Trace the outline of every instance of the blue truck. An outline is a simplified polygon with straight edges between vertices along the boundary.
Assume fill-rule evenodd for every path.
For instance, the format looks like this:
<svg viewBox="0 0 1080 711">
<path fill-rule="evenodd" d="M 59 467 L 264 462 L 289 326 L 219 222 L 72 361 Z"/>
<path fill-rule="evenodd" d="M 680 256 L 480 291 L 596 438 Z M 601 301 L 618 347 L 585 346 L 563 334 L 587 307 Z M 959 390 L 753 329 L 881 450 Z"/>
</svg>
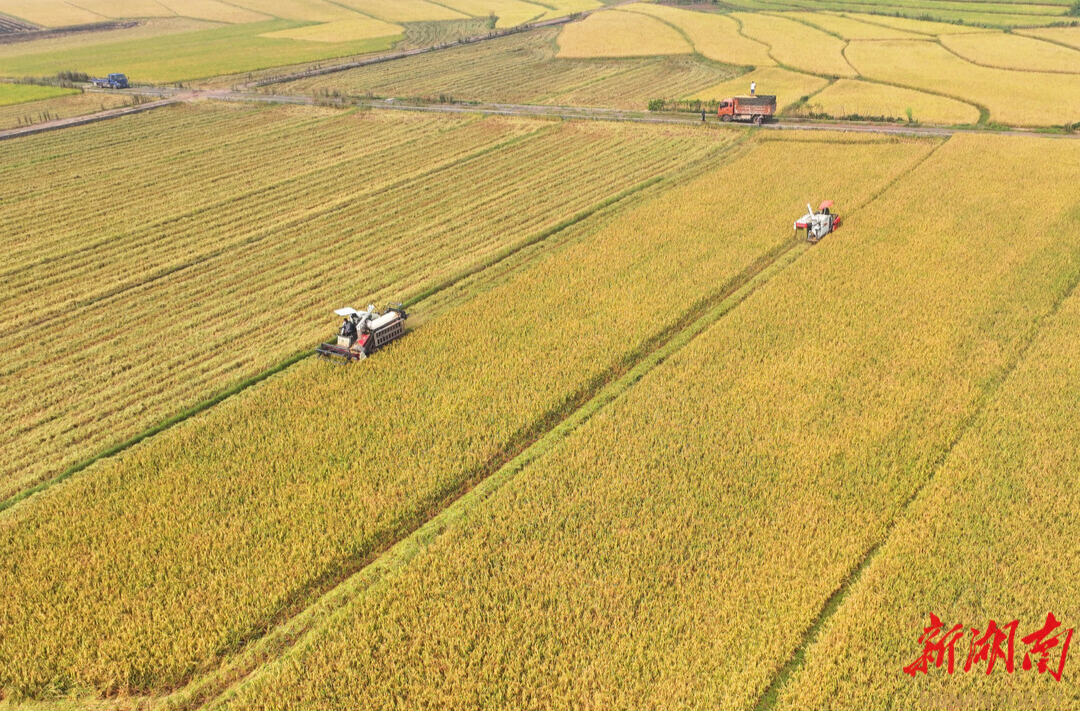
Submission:
<svg viewBox="0 0 1080 711">
<path fill-rule="evenodd" d="M 125 89 L 129 87 L 128 79 L 124 74 L 118 73 L 113 73 L 104 78 L 92 78 L 91 83 L 96 87 L 100 88 L 121 89 Z"/>
</svg>

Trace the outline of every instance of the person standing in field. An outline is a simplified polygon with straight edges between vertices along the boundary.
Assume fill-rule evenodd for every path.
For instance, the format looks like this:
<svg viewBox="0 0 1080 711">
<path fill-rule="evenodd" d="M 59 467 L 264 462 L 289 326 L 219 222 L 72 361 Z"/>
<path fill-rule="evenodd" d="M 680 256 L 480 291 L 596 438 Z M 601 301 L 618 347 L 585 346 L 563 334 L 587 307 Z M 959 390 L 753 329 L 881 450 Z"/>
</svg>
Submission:
<svg viewBox="0 0 1080 711">
<path fill-rule="evenodd" d="M 703 108 L 701 112 L 702 119 L 702 123 L 706 121 L 706 110 Z"/>
<path fill-rule="evenodd" d="M 756 82 L 752 80 L 750 87 L 750 95 L 754 97 L 756 90 Z"/>
</svg>

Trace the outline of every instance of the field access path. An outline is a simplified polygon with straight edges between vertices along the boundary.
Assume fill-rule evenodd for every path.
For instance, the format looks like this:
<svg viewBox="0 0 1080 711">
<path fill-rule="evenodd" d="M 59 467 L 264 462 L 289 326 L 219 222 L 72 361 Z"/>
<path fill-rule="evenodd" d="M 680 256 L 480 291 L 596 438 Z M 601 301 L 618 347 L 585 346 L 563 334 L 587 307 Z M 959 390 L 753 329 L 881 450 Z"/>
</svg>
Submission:
<svg viewBox="0 0 1080 711">
<path fill-rule="evenodd" d="M 702 122 L 699 114 L 663 113 L 592 107 L 559 106 L 486 102 L 420 103 L 386 99 L 359 102 L 341 105 L 372 109 L 451 114 L 477 114 L 541 118 L 550 118 L 658 124 L 675 124 L 692 125 Z M 263 94 L 237 89 L 192 90 L 163 87 L 159 88 L 140 88 L 137 93 L 159 98 L 144 104 L 0 131 L 0 140 L 82 125 L 185 102 L 208 100 L 309 105 L 326 104 L 306 95 Z M 946 137 L 957 134 L 1020 136 L 1035 136 L 1066 139 L 1080 139 L 1080 134 L 1052 133 L 1028 129 L 986 129 L 841 121 L 828 121 L 784 118 L 767 123 L 761 127 L 767 130 L 821 131 L 929 137 Z M 749 128 L 748 124 L 725 124 L 734 128 Z M 717 123 L 715 117 L 707 116 L 707 123 Z M 324 70 L 338 70 L 336 66 Z"/>
</svg>

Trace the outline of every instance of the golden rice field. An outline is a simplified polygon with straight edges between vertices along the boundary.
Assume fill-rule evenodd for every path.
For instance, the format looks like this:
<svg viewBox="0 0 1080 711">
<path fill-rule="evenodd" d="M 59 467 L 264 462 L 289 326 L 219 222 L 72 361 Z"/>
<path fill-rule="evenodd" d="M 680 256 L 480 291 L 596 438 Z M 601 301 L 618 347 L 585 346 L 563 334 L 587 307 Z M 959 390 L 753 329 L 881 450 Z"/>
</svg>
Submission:
<svg viewBox="0 0 1080 711">
<path fill-rule="evenodd" d="M 468 14 L 459 12 L 441 3 L 436 4 L 425 0 L 341 0 L 341 4 L 356 10 L 365 15 L 394 23 L 424 21 L 430 21 L 464 19 Z"/>
<path fill-rule="evenodd" d="M 388 23 L 374 18 L 358 16 L 354 19 L 347 19 L 275 31 L 262 34 L 261 37 L 324 42 L 347 42 L 402 34 L 404 30 L 401 26 Z"/>
<path fill-rule="evenodd" d="M 869 24 L 897 29 L 902 31 L 933 36 L 940 36 L 956 34 L 996 33 L 996 30 L 970 25 L 961 25 L 900 17 L 895 17 L 888 15 L 866 14 L 854 12 L 844 12 L 843 16 Z"/>
<path fill-rule="evenodd" d="M 816 155 L 844 162 L 850 169 L 818 183 L 816 189 L 854 204 L 864 201 L 934 147 L 922 142 L 826 146 L 785 142 L 751 147 L 730 169 L 754 175 L 731 191 L 725 171 L 710 170 L 615 220 L 600 231 L 424 326 L 362 368 L 334 369 L 311 359 L 223 404 L 0 515 L 3 587 L 19 591 L 0 602 L 0 619 L 22 620 L 34 608 L 34 627 L 19 626 L 0 646 L 0 685 L 20 694 L 87 686 L 106 691 L 168 688 L 237 651 L 239 643 L 289 615 L 477 478 L 486 474 L 605 379 L 627 367 L 639 353 L 723 291 L 740 272 L 790 241 L 789 205 L 804 198 Z M 725 131 L 578 124 L 562 130 L 614 132 L 625 138 L 613 152 L 633 166 L 646 152 L 660 150 L 683 164 L 693 155 L 720 165 L 718 153 L 739 134 Z M 585 169 L 608 178 L 622 171 L 599 165 L 594 152 L 563 135 L 561 166 L 580 183 Z M 312 278 L 341 272 L 332 262 L 314 258 L 319 270 L 304 278 L 292 263 L 283 266 L 321 310 L 333 298 L 354 300 L 358 288 L 311 294 Z M 327 328 L 321 313 L 290 318 L 294 330 Z M 252 301 L 276 314 L 297 312 L 266 294 Z M 569 165 L 565 151 L 592 157 L 587 168 Z M 536 161 L 519 154 L 513 165 L 531 172 Z M 281 290 L 279 272 L 258 275 Z M 468 180 L 479 199 L 488 191 Z M 623 188 L 640 176 L 617 178 Z M 61 541 L 82 541 L 75 549 Z"/>
<path fill-rule="evenodd" d="M 1038 28 L 1018 30 L 1016 33 L 1046 40 L 1080 50 L 1080 27 L 1069 27 L 1067 28 Z"/>
<path fill-rule="evenodd" d="M 735 65 L 745 65 L 759 67 L 776 65 L 775 61 L 769 56 L 769 49 L 767 45 L 748 38 L 739 33 L 739 26 L 736 21 L 725 15 L 690 11 L 669 6 L 647 3 L 628 4 L 625 9 L 652 15 L 675 27 L 686 35 L 693 45 L 694 51 L 709 59 Z"/>
<path fill-rule="evenodd" d="M 907 120 L 907 111 L 911 111 L 913 121 L 948 125 L 977 123 L 980 116 L 979 108 L 971 104 L 922 92 L 858 80 L 840 79 L 812 97 L 800 111 L 825 114 L 838 118 L 854 115 L 895 118 Z"/>
<path fill-rule="evenodd" d="M 1031 37 L 1003 33 L 999 34 L 949 35 L 941 37 L 941 44 L 950 51 L 971 62 L 982 66 L 1030 71 L 1080 73 L 1080 49 L 1074 49 Z"/>
<path fill-rule="evenodd" d="M 997 69 L 973 65 L 933 42 L 881 41 L 852 41 L 846 51 L 847 58 L 863 77 L 917 89 L 924 89 L 986 106 L 989 110 L 991 120 L 1014 125 L 1038 126 L 1057 125 L 1080 121 L 1080 82 L 1070 75 Z"/>
<path fill-rule="evenodd" d="M 1062 645 L 1051 651 L 1049 672 L 1023 671 L 1022 661 L 1029 647 L 1020 638 L 1041 627 L 1050 611 L 1063 623 L 1060 640 L 1080 616 L 1073 573 L 1079 554 L 1075 508 L 1080 446 L 1072 415 L 1080 406 L 1080 367 L 1075 346 L 1080 334 L 1080 297 L 1074 293 L 1042 327 L 1030 350 L 983 413 L 948 456 L 942 468 L 900 520 L 807 655 L 806 667 L 784 690 L 779 708 L 874 708 L 889 704 L 914 706 L 922 696 L 960 704 L 965 699 L 992 699 L 1003 708 L 1068 708 L 1078 692 L 1072 646 L 1060 684 L 1048 675 L 1057 671 Z M 984 631 L 991 618 L 1001 627 L 1017 619 L 1015 672 L 1006 675 L 1000 658 L 992 675 L 986 675 L 987 662 L 976 663 L 972 672 L 963 673 L 972 633 L 957 644 L 957 673 L 951 676 L 931 665 L 929 674 L 915 680 L 899 672 L 918 658 L 922 650 L 917 641 L 932 612 L 950 627 L 957 623 Z M 1047 225 L 1060 234 L 1077 230 L 1076 219 Z M 1077 263 L 1070 264 L 1077 279 Z"/>
<path fill-rule="evenodd" d="M 813 25 L 831 34 L 838 35 L 845 40 L 916 39 L 930 39 L 929 36 L 886 26 L 879 24 L 874 24 L 835 14 L 816 12 L 788 12 L 781 15 L 788 18 Z"/>
<path fill-rule="evenodd" d="M 758 95 L 773 94 L 777 96 L 777 108 L 781 110 L 797 102 L 801 97 L 812 95 L 826 87 L 829 83 L 826 79 L 810 74 L 800 73 L 777 67 L 764 67 L 737 78 L 731 79 L 694 94 L 690 99 L 719 100 L 733 96 L 749 94 L 750 82 L 756 82 Z"/>
<path fill-rule="evenodd" d="M 555 57 L 554 42 L 560 30 L 552 28 L 517 34 L 495 40 L 452 48 L 448 50 L 265 87 L 266 92 L 363 97 L 431 98 L 450 97 L 460 101 L 492 101 L 512 103 L 576 104 L 644 109 L 651 98 L 683 98 L 730 78 L 735 72 L 691 57 L 658 57 L 622 59 L 564 59 Z"/>
<path fill-rule="evenodd" d="M 1021 357 L 1031 333 L 1052 313 L 1080 272 L 1080 149 L 1078 145 L 957 136 L 868 205 L 849 211 L 848 225 L 762 286 L 757 292 L 453 525 L 410 564 L 362 594 L 293 652 L 241 686 L 223 706 L 232 709 L 295 709 L 324 698 L 346 707 L 381 708 L 405 698 L 418 707 L 701 708 L 753 709 L 831 595 L 874 545 L 889 537 L 881 559 L 891 550 L 890 522 L 931 477 L 982 402 Z M 1068 564 L 1050 556 L 1074 554 L 1071 519 L 1056 514 L 1071 503 L 1074 485 L 1053 463 L 1075 470 L 1076 454 L 1042 455 L 1044 444 L 1076 445 L 1064 408 L 1050 406 L 1044 435 L 989 430 L 982 440 L 1003 450 L 1014 442 L 1038 471 L 1057 474 L 1045 491 L 1035 473 L 1003 464 L 996 475 L 1025 481 L 995 493 L 1017 513 L 973 507 L 964 495 L 928 497 L 903 527 L 912 540 L 885 577 L 884 563 L 862 609 L 846 606 L 837 617 L 852 620 L 815 665 L 807 696 L 784 708 L 886 708 L 895 698 L 916 700 L 921 692 L 901 674 L 896 634 L 911 648 L 927 601 L 939 600 L 945 613 L 1032 615 L 1059 599 L 1070 622 L 1078 612 Z M 729 188 L 755 209 L 776 198 L 779 212 L 805 188 L 777 173 L 768 190 Z M 1002 580 L 995 579 L 1014 554 L 1056 577 L 1031 582 L 1031 592 L 1059 589 L 1035 602 L 1026 598 L 1022 564 Z M 1003 528 L 1011 530 L 969 570 L 963 552 Z M 818 157 L 847 164 L 853 154 L 883 147 L 828 145 Z M 941 546 L 929 541 L 947 510 L 960 514 Z M 774 161 L 799 171 L 799 156 L 777 150 Z M 1047 359 L 1068 348 L 1064 333 L 1044 351 Z M 1060 186 L 1037 212 L 1046 185 Z M 1061 149 L 1062 161 L 1044 161 L 1046 151 Z M 983 472 L 972 466 L 968 481 L 980 482 Z M 899 216 L 918 214 L 918 230 Z M 844 189 L 846 206 L 863 202 Z"/>
<path fill-rule="evenodd" d="M 469 16 L 483 18 L 488 17 L 491 12 L 498 16 L 497 27 L 502 28 L 512 27 L 537 19 L 549 11 L 548 7 L 542 6 L 523 0 L 443 0 L 439 3 Z"/>
<path fill-rule="evenodd" d="M 45 27 L 55 27 L 100 22 L 107 18 L 62 0 L 0 0 L 0 12 Z"/>
<path fill-rule="evenodd" d="M 784 17 L 764 14 L 732 13 L 732 17 L 740 23 L 743 34 L 769 46 L 771 54 L 778 62 L 793 69 L 826 76 L 853 77 L 858 74 L 844 58 L 844 41 L 817 29 Z"/>
<path fill-rule="evenodd" d="M 690 54 L 694 49 L 676 29 L 659 20 L 640 13 L 615 10 L 591 14 L 585 20 L 566 25 L 558 37 L 558 56 L 564 58 L 609 58 L 683 54 Z"/>
</svg>

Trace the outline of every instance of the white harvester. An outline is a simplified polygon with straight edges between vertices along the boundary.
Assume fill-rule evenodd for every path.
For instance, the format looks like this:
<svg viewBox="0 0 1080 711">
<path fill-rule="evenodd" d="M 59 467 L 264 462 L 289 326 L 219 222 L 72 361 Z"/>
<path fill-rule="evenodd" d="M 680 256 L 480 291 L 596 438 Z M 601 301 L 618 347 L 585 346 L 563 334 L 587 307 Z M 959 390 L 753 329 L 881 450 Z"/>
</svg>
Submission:
<svg viewBox="0 0 1080 711">
<path fill-rule="evenodd" d="M 833 200 L 825 200 L 819 205 L 819 210 L 816 214 L 808 203 L 807 206 L 807 214 L 798 219 L 794 224 L 794 229 L 796 233 L 801 229 L 806 230 L 806 241 L 816 243 L 836 229 L 842 223 L 839 215 L 833 213 Z"/>
<path fill-rule="evenodd" d="M 333 312 L 344 319 L 338 333 L 336 343 L 330 342 L 322 344 L 315 350 L 319 357 L 344 364 L 350 363 L 365 358 L 388 343 L 402 336 L 404 332 L 404 321 L 409 317 L 401 304 L 393 304 L 380 313 L 372 304 L 365 311 L 358 311 L 350 307 L 339 309 Z"/>
</svg>

